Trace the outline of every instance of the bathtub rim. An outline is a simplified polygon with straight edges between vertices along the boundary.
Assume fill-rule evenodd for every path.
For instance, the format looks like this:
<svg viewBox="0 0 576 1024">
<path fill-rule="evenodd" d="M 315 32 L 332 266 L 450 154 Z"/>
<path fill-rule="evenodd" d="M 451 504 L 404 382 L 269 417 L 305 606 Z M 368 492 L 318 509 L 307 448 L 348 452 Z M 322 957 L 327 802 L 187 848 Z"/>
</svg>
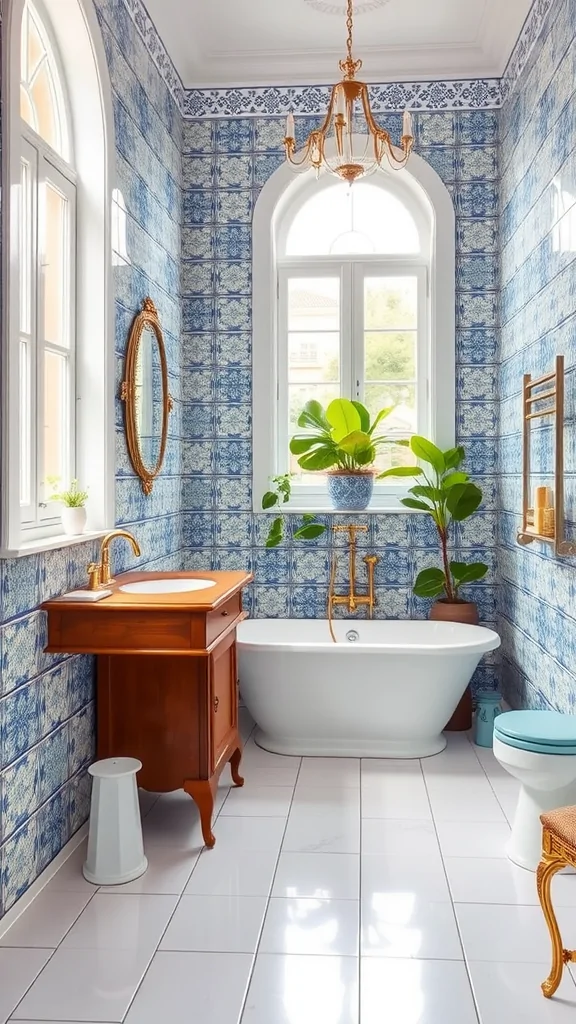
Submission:
<svg viewBox="0 0 576 1024">
<path fill-rule="evenodd" d="M 468 654 L 485 654 L 500 648 L 502 641 L 498 633 L 488 627 L 457 623 L 445 623 L 453 630 L 456 626 L 456 633 L 461 627 L 469 634 L 471 629 L 478 632 L 478 640 L 470 642 L 428 642 L 422 643 L 390 642 L 370 643 L 333 641 L 329 638 L 325 640 L 290 641 L 286 638 L 274 641 L 263 637 L 259 639 L 243 639 L 241 634 L 254 625 L 281 622 L 298 623 L 305 620 L 294 618 L 280 619 L 248 619 L 238 626 L 237 643 L 239 652 L 284 652 L 314 654 L 313 653 L 347 655 L 363 653 L 380 654 L 384 656 L 430 656 L 453 657 L 464 656 Z M 357 629 L 365 624 L 365 620 L 345 619 L 337 619 L 335 625 L 338 630 L 344 625 L 348 629 Z M 369 620 L 375 623 L 414 622 L 426 622 L 430 620 L 388 620 Z M 315 619 L 315 623 L 328 625 L 328 619 Z M 445 624 L 434 622 L 434 628 Z"/>
</svg>

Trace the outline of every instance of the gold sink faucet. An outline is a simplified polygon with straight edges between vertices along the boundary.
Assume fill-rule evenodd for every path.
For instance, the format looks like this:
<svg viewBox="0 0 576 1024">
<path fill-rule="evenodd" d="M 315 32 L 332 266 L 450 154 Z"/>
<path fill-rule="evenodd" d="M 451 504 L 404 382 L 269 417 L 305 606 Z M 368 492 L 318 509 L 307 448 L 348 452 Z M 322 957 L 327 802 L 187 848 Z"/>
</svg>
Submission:
<svg viewBox="0 0 576 1024">
<path fill-rule="evenodd" d="M 107 586 L 114 582 L 110 570 L 110 547 L 111 541 L 117 537 L 125 538 L 131 544 L 133 552 L 136 557 L 140 556 L 141 552 L 140 546 L 133 535 L 125 530 L 118 529 L 110 532 L 102 539 L 100 554 L 100 563 L 90 563 L 88 567 L 89 589 L 94 590 Z"/>
<path fill-rule="evenodd" d="M 372 554 L 366 555 L 363 559 L 367 567 L 368 577 L 368 594 L 357 594 L 355 590 L 356 572 L 357 532 L 367 532 L 368 527 L 349 524 L 332 528 L 334 532 L 348 532 L 349 542 L 349 591 L 347 595 L 338 595 L 334 593 L 334 588 L 337 565 L 337 555 L 335 550 L 332 559 L 328 597 L 328 616 L 331 635 L 335 642 L 335 638 L 332 625 L 333 606 L 346 604 L 351 612 L 355 612 L 359 606 L 369 606 L 369 617 L 373 618 L 373 612 L 376 601 L 374 593 L 374 574 L 375 566 L 379 560 L 377 556 Z"/>
</svg>

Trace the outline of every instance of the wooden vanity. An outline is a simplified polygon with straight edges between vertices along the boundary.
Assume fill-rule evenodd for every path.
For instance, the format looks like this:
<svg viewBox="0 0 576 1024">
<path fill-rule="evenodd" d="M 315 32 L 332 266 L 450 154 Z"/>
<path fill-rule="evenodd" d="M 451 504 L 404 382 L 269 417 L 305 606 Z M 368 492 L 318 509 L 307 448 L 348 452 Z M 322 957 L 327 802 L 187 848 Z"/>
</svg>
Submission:
<svg viewBox="0 0 576 1024">
<path fill-rule="evenodd" d="M 55 598 L 41 606 L 48 612 L 48 653 L 84 653 L 97 655 L 97 757 L 134 756 L 143 762 L 137 783 L 148 791 L 165 792 L 182 788 L 195 800 L 200 813 L 203 839 L 209 848 L 216 843 L 211 826 L 215 795 L 221 770 L 230 762 L 234 785 L 244 785 L 239 772 L 242 749 L 238 726 L 236 627 L 246 617 L 242 610 L 242 590 L 252 579 L 251 574 L 245 572 L 133 573 L 120 574 L 111 585 L 112 595 L 94 603 Z M 130 583 L 191 577 L 215 582 L 210 589 L 181 593 L 145 594 L 124 593 L 119 588 Z"/>
</svg>

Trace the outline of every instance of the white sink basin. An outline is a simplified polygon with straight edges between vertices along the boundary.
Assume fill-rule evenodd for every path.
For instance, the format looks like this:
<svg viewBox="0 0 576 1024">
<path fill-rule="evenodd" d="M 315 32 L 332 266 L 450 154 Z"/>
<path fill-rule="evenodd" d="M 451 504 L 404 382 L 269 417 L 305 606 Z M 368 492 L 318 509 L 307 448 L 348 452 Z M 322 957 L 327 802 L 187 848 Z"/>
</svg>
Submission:
<svg viewBox="0 0 576 1024">
<path fill-rule="evenodd" d="M 216 586 L 215 582 L 210 580 L 189 578 L 164 579 L 150 580 L 126 584 L 119 588 L 120 592 L 136 594 L 160 594 L 181 593 L 205 590 Z"/>
</svg>

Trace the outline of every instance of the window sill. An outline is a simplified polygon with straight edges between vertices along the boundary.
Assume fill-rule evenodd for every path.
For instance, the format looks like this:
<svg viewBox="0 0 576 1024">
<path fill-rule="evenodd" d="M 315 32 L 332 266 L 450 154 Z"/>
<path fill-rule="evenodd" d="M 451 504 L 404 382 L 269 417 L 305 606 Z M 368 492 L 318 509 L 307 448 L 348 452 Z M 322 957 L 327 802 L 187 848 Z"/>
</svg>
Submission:
<svg viewBox="0 0 576 1024">
<path fill-rule="evenodd" d="M 106 530 L 90 531 L 72 536 L 64 534 L 51 536 L 46 538 L 39 538 L 23 543 L 17 548 L 0 548 L 0 558 L 5 559 L 19 558 L 47 551 L 69 547 L 104 537 L 114 526 Z"/>
</svg>

